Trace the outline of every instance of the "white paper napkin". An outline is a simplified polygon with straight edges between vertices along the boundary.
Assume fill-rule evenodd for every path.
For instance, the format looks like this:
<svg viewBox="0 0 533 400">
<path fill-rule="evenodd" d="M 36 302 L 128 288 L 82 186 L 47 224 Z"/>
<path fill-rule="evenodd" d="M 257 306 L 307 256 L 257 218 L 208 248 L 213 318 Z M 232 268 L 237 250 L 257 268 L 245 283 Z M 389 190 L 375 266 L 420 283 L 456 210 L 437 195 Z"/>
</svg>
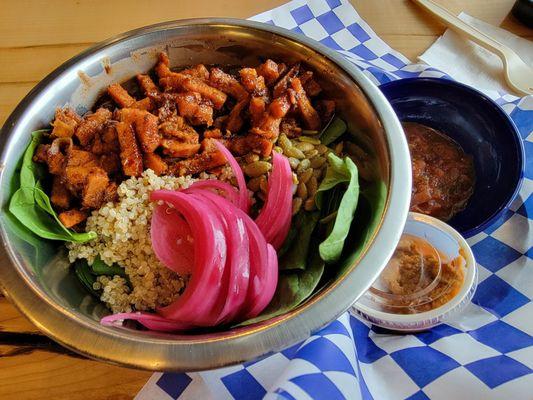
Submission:
<svg viewBox="0 0 533 400">
<path fill-rule="evenodd" d="M 512 89 L 507 86 L 503 73 L 503 63 L 498 56 L 471 41 L 464 38 L 453 31 L 449 28 L 429 49 L 420 56 L 419 60 L 445 72 L 456 80 L 480 89 L 491 90 L 508 93 L 513 93 Z M 459 18 L 514 50 L 528 65 L 533 65 L 533 43 L 526 39 L 521 38 L 505 30 L 488 24 L 465 13 L 460 13 Z"/>
</svg>

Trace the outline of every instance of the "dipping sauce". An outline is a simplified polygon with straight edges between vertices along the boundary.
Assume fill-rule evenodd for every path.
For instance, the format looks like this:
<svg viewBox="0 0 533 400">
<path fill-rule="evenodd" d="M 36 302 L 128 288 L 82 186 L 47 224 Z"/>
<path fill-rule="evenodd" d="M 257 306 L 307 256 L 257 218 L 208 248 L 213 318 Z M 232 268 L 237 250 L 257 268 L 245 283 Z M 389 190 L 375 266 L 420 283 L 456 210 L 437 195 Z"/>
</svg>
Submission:
<svg viewBox="0 0 533 400">
<path fill-rule="evenodd" d="M 465 258 L 461 255 L 450 261 L 446 260 L 433 246 L 423 239 L 415 236 L 404 234 L 391 259 L 375 284 L 369 290 L 380 304 L 383 310 L 389 312 L 397 314 L 410 314 L 428 311 L 436 308 L 448 302 L 459 293 L 465 278 Z"/>
<path fill-rule="evenodd" d="M 463 149 L 455 142 L 441 132 L 421 124 L 409 122 L 402 123 L 408 142 L 412 160 L 413 180 L 412 194 L 410 210 L 432 216 L 444 221 L 448 221 L 456 214 L 465 208 L 468 200 L 473 193 L 475 181 L 475 172 L 472 157 L 464 153 Z"/>
</svg>

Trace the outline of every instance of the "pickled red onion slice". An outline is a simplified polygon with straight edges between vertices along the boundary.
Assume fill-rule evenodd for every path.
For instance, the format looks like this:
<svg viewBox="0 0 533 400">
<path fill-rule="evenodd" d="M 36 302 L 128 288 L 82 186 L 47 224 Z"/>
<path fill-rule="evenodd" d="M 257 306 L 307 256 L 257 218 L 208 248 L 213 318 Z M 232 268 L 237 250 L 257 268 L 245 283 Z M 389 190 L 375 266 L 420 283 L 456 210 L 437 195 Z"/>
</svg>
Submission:
<svg viewBox="0 0 533 400">
<path fill-rule="evenodd" d="M 152 247 L 157 258 L 168 268 L 181 275 L 187 275 L 192 273 L 194 261 L 194 248 L 192 232 L 188 224 L 179 214 L 176 210 L 165 204 L 156 206 L 153 212 L 151 223 L 151 237 Z"/>
<path fill-rule="evenodd" d="M 272 298 L 277 284 L 278 269 L 277 266 L 277 256 L 275 259 L 275 263 L 269 260 L 269 247 L 261 231 L 254 221 L 250 219 L 245 221 L 249 233 L 250 249 L 250 281 L 242 319 L 252 318 L 258 315 L 268 304 Z"/>
<path fill-rule="evenodd" d="M 151 197 L 153 201 L 161 200 L 171 204 L 184 218 L 190 227 L 195 241 L 194 252 L 194 265 L 191 278 L 182 295 L 168 306 L 160 308 L 156 311 L 164 317 L 169 319 L 187 324 L 193 324 L 197 326 L 209 326 L 209 322 L 216 307 L 222 285 L 222 279 L 227 257 L 227 250 L 223 224 L 213 209 L 188 194 L 177 191 L 159 190 L 152 193 Z"/>
<path fill-rule="evenodd" d="M 290 227 L 292 210 L 292 172 L 287 158 L 276 152 L 272 152 L 273 166 L 272 172 L 268 180 L 268 189 L 267 198 L 264 205 L 256 219 L 256 223 L 263 233 L 267 241 L 276 249 L 280 248 L 288 233 Z"/>
<path fill-rule="evenodd" d="M 250 204 L 248 192 L 244 176 L 241 168 L 236 160 L 231 153 L 223 144 L 218 141 L 214 141 L 219 151 L 223 153 L 231 167 L 238 184 L 239 192 L 240 203 L 240 207 L 244 212 L 248 213 Z"/>
<path fill-rule="evenodd" d="M 236 189 L 230 184 L 226 182 L 210 179 L 212 180 L 198 181 L 194 182 L 189 188 L 183 191 L 188 192 L 193 189 L 210 189 L 215 190 L 219 193 L 222 192 L 223 196 L 229 201 L 234 204 L 238 207 L 240 207 L 241 203 L 240 195 Z"/>
<path fill-rule="evenodd" d="M 108 326 L 115 326 L 117 322 L 121 322 L 125 320 L 135 320 L 145 327 L 151 330 L 165 332 L 171 332 L 180 331 L 192 328 L 192 326 L 169 320 L 156 314 L 144 312 L 132 312 L 130 313 L 120 313 L 106 316 L 101 319 L 100 324 Z"/>
<path fill-rule="evenodd" d="M 226 200 L 209 191 L 198 189 L 194 189 L 189 191 L 203 198 L 210 203 L 220 211 L 226 222 L 226 237 L 228 249 L 227 263 L 225 273 L 225 283 L 226 291 L 222 291 L 221 303 L 223 306 L 215 324 L 232 321 L 239 313 L 243 307 L 248 289 L 250 272 L 250 256 L 248 230 L 245 225 L 245 219 L 251 219 L 244 212 Z"/>
</svg>

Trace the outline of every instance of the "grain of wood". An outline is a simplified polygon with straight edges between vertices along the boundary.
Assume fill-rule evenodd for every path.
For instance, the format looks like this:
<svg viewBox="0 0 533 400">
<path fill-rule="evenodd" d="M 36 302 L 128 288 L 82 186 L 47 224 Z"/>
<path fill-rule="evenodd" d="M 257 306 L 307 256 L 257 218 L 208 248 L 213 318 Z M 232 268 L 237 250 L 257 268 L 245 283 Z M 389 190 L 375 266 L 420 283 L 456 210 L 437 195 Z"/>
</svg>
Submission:
<svg viewBox="0 0 533 400">
<path fill-rule="evenodd" d="M 34 333 L 39 332 L 37 328 L 23 316 L 20 313 L 4 296 L 0 296 L 0 332 L 27 332 Z"/>
<path fill-rule="evenodd" d="M 18 83 L 37 82 L 43 78 L 64 62 L 78 54 L 90 46 L 91 42 L 82 44 L 67 45 L 63 44 L 47 46 L 4 48 L 0 48 L 0 60 L 9 60 L 9 68 L 0 68 L 0 83 Z"/>
<path fill-rule="evenodd" d="M 128 369 L 109 365 L 89 360 L 82 360 L 63 355 L 54 354 L 37 350 L 30 353 L 17 356 L 0 358 L 0 398 L 7 399 L 27 400 L 34 399 L 77 400 L 96 399 L 131 399 L 140 389 L 150 376 L 150 372 Z M 9 350 L 9 346 L 0 346 L 0 353 Z"/>
<path fill-rule="evenodd" d="M 0 124 L 3 124 L 9 115 L 28 92 L 34 87 L 37 82 L 26 82 L 22 83 L 10 83 L 4 84 L 0 83 Z"/>
<path fill-rule="evenodd" d="M 183 2 L 172 0 L 157 0 L 146 2 L 87 0 L 76 1 L 52 0 L 4 0 L 2 4 L 0 31 L 0 97 L 0 125 L 4 122 L 8 115 L 31 88 L 48 73 L 65 61 L 94 43 L 125 31 L 149 24 L 176 19 L 209 16 L 227 16 L 243 18 L 282 4 L 286 0 L 265 0 L 254 2 L 247 0 L 197 0 L 184 7 Z M 57 353 L 58 348 L 51 346 L 45 351 L 48 341 L 43 337 L 36 337 L 38 330 L 28 321 L 4 298 L 0 298 L 0 332 L 4 338 L 12 338 L 11 333 L 25 332 L 9 344 L 0 345 L 0 398 L 33 399 L 47 398 L 76 400 L 81 399 L 128 399 L 133 398 L 152 373 L 118 367 Z M 390 45 L 413 61 L 446 29 L 409 0 L 351 0 L 354 6 L 365 21 Z M 508 14 L 515 0 L 435 0 L 457 14 L 462 10 L 493 25 L 500 25 L 516 34 L 531 38 L 533 33 Z M 40 349 L 25 346 L 23 341 L 29 338 L 42 344 Z"/>
</svg>

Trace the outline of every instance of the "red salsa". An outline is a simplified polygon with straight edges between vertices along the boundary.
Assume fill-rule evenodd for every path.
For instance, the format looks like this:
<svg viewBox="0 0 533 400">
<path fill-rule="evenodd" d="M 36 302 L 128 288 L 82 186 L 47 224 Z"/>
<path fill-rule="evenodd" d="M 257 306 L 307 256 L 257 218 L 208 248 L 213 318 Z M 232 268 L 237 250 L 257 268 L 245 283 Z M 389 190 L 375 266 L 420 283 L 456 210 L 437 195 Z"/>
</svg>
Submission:
<svg viewBox="0 0 533 400">
<path fill-rule="evenodd" d="M 456 214 L 464 209 L 474 189 L 475 175 L 472 157 L 466 154 L 458 144 L 442 133 L 429 127 L 417 123 L 403 122 L 403 126 L 408 142 L 412 160 L 413 184 L 410 210 L 432 216 L 444 221 L 448 221 Z"/>
</svg>

